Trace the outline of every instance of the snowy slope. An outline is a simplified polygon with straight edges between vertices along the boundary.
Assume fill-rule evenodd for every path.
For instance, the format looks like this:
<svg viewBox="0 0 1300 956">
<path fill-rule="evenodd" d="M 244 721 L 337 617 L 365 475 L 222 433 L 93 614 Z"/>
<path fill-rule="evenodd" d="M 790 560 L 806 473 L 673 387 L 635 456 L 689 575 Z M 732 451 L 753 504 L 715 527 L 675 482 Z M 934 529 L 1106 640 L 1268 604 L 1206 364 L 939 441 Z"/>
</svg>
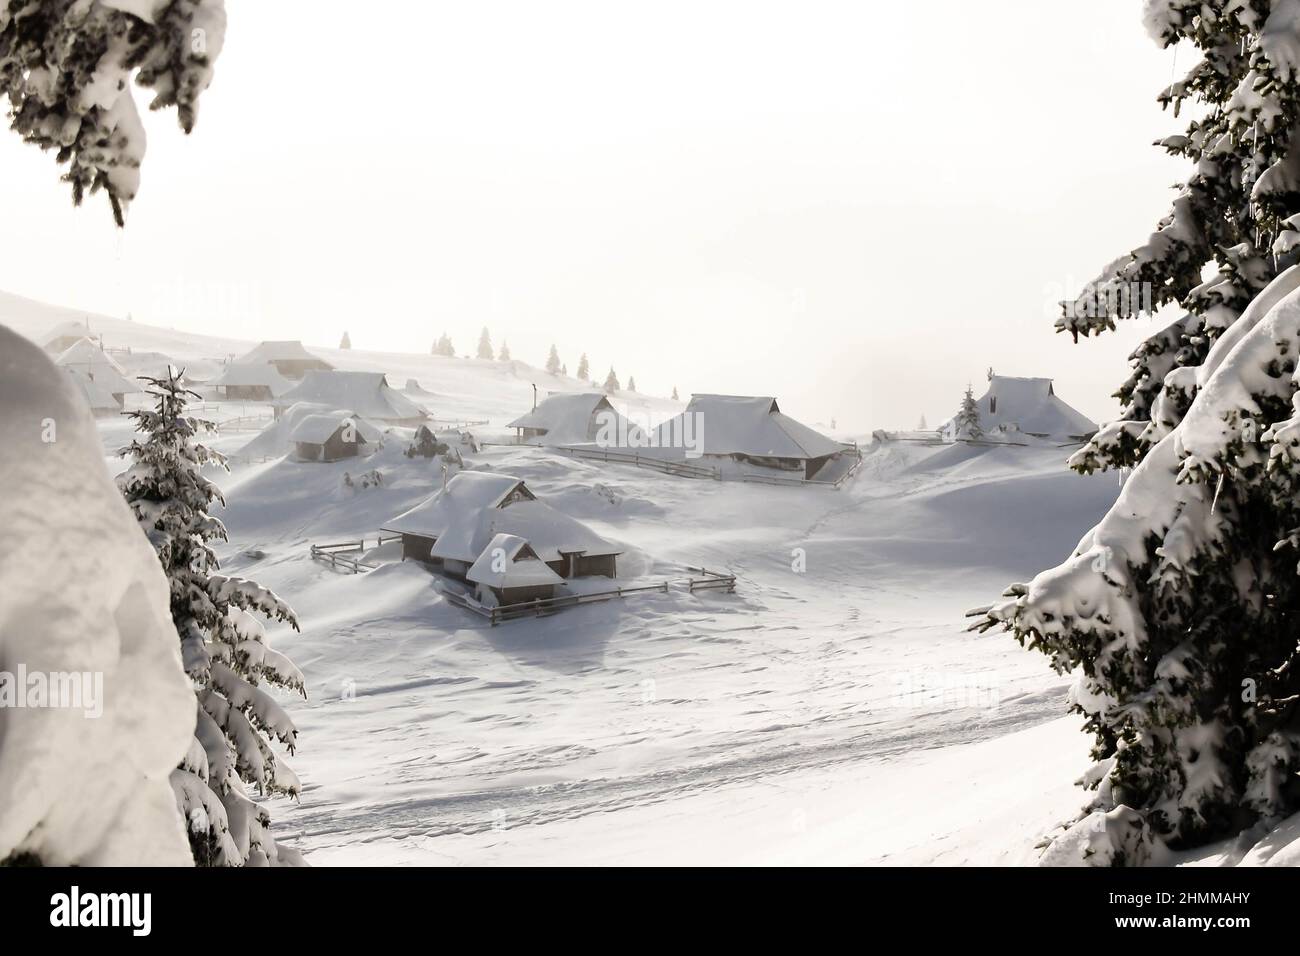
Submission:
<svg viewBox="0 0 1300 956">
<path fill-rule="evenodd" d="M 223 477 L 231 542 L 222 555 L 227 570 L 257 579 L 292 602 L 303 630 L 272 635 L 308 676 L 310 700 L 289 703 L 301 732 L 295 766 L 305 785 L 300 807 L 275 806 L 276 826 L 317 863 L 1032 862 L 1035 842 L 1084 801 L 1070 783 L 1085 765 L 1088 740 L 1065 714 L 1065 679 L 1004 636 L 966 634 L 963 612 L 1061 559 L 1113 501 L 1120 487 L 1114 475 L 1079 478 L 1062 467 L 1068 449 L 889 445 L 870 450 L 857 477 L 841 490 L 696 481 L 560 456 L 539 448 L 489 444 L 466 465 L 523 477 L 538 496 L 626 549 L 618 565 L 623 585 L 683 580 L 690 564 L 739 574 L 736 595 L 671 589 L 492 627 L 445 601 L 423 567 L 397 562 L 393 543 L 367 555 L 382 567 L 366 575 L 340 574 L 309 559 L 310 544 L 367 538 L 370 547 L 381 524 L 432 494 L 442 481 L 437 462 L 402 456 L 406 432 L 394 431 L 373 456 L 325 465 L 276 460 L 242 464 Z M 436 418 L 490 421 L 475 434 L 504 439 L 504 424 L 531 407 L 532 388 L 579 387 L 522 364 L 311 348 L 339 368 L 386 372 L 394 384 L 417 379 Z M 214 341 L 136 327 L 121 330 L 132 347 L 203 354 Z M 677 413 L 682 403 L 621 393 L 617 403 L 656 421 Z M 384 475 L 381 487 L 348 488 L 342 478 L 375 468 Z M 227 453 L 249 443 L 250 433 L 229 433 L 213 443 Z M 121 422 L 101 423 L 106 449 L 126 438 Z"/>
<path fill-rule="evenodd" d="M 366 576 L 339 575 L 306 559 L 308 543 L 373 535 L 381 522 L 428 494 L 438 480 L 428 462 L 407 460 L 390 446 L 365 464 L 385 472 L 384 487 L 356 492 L 343 488 L 340 476 L 357 462 L 321 466 L 279 462 L 247 469 L 229 482 L 226 521 L 239 548 L 229 565 L 293 597 L 304 634 L 277 637 L 310 676 L 311 701 L 294 709 L 302 729 L 305 792 L 301 808 L 277 816 L 321 862 L 707 861 L 710 847 L 729 860 L 816 860 L 822 851 L 778 827 L 760 842 L 747 828 L 789 804 L 784 791 L 828 793 L 809 804 L 829 824 L 885 798 L 899 815 L 938 776 L 981 761 L 969 748 L 1053 721 L 1063 713 L 1065 681 L 1004 638 L 966 635 L 961 612 L 1068 549 L 1115 495 L 1115 483 L 1063 473 L 1058 449 L 1015 461 L 1010 449 L 993 449 L 959 467 L 927 471 L 922 459 L 934 449 L 889 450 L 867 457 L 866 476 L 841 491 L 698 482 L 572 460 L 529 448 L 487 448 L 471 464 L 522 476 L 539 496 L 627 547 L 619 572 L 628 584 L 684 577 L 688 563 L 740 573 L 738 594 L 639 596 L 491 629 L 440 599 L 428 574 L 415 565 L 390 564 Z M 969 862 L 1009 861 L 1012 848 L 1027 851 L 1043 832 L 1006 806 L 986 803 L 946 809 L 949 825 L 983 841 L 950 853 Z M 1037 759 L 1021 793 L 1038 794 L 1051 781 L 1064 806 L 1036 807 L 1048 827 L 1080 802 L 1069 785 L 1085 760 L 1086 739 L 1058 726 L 1047 745 L 1066 775 L 1052 777 Z M 887 860 L 892 845 L 866 838 L 822 860 Z M 1009 828 L 1020 822 L 1019 844 L 979 831 L 982 813 L 1000 814 Z M 938 850 L 914 829 L 910 860 Z M 1047 540 L 1029 551 L 1019 543 L 1027 525 Z M 794 571 L 800 548 L 807 570 Z"/>
</svg>

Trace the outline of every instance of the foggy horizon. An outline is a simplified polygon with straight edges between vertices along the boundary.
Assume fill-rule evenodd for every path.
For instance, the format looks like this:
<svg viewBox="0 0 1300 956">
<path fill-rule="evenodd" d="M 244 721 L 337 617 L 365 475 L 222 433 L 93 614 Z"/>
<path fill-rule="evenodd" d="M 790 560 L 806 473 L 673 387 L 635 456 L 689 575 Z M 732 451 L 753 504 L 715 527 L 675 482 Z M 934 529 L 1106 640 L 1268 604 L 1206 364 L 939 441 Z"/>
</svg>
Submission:
<svg viewBox="0 0 1300 956">
<path fill-rule="evenodd" d="M 643 392 L 772 394 L 803 417 L 859 431 L 949 418 L 969 381 L 978 389 L 986 371 L 1056 379 L 1058 393 L 1098 422 L 1112 418 L 1128 351 L 1167 318 L 1138 320 L 1076 347 L 1052 329 L 1059 299 L 1072 295 L 1112 258 L 1143 242 L 1164 211 L 1178 164 L 1147 144 L 1176 127 L 1153 99 L 1169 79 L 1173 55 L 1149 41 L 1126 0 L 1106 0 L 1086 23 L 1034 6 L 1035 18 L 993 18 L 955 2 L 899 12 L 898 29 L 882 40 L 870 12 L 845 4 L 815 4 L 794 17 L 775 8 L 669 5 L 646 16 L 581 4 L 414 11 L 404 24 L 352 22 L 287 2 L 272 8 L 231 0 L 229 34 L 193 135 L 182 136 L 171 113 L 145 115 L 150 143 L 127 231 L 117 231 L 101 195 L 73 210 L 45 155 L 10 136 L 0 146 L 9 169 L 0 202 L 30 228 L 0 237 L 4 290 L 39 301 L 191 332 L 245 339 L 293 339 L 332 348 L 346 330 L 357 350 L 426 354 L 441 333 L 471 355 L 482 326 L 516 358 L 540 367 L 553 343 L 572 373 L 584 351 L 598 380 L 611 366 Z M 382 73 L 327 70 L 347 44 L 391 47 Z M 258 65 L 276 56 L 314 93 L 265 82 Z M 1123 76 L 1098 75 L 1097 65 L 1123 56 Z M 942 70 L 908 70 L 917 58 L 943 63 Z M 925 28 L 931 15 L 946 22 L 942 33 Z"/>
</svg>

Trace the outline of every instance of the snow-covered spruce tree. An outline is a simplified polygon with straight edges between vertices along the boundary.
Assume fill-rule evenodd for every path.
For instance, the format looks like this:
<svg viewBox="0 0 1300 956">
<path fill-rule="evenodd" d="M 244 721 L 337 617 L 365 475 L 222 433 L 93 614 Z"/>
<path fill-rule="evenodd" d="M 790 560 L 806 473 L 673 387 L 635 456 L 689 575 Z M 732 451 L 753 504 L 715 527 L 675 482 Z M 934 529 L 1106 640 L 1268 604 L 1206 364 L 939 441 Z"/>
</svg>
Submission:
<svg viewBox="0 0 1300 956">
<path fill-rule="evenodd" d="M 1297 652 L 1300 612 L 1300 402 L 1296 374 L 1300 340 L 1300 137 L 1300 0 L 1147 0 L 1145 19 L 1150 32 L 1166 47 L 1185 37 L 1204 58 L 1159 97 L 1168 107 L 1190 100 L 1204 104 L 1204 116 L 1159 144 L 1194 164 L 1169 213 L 1146 243 L 1110 265 L 1083 297 L 1067 305 L 1056 326 L 1077 338 L 1114 328 L 1116 320 L 1176 302 L 1184 314 L 1132 353 L 1132 373 L 1117 393 L 1124 409 L 1070 460 L 1077 471 L 1133 466 L 1116 504 L 1063 564 L 1007 591 L 1005 602 L 975 612 L 979 629 L 1002 624 L 1024 645 L 1049 655 L 1056 670 L 1077 675 L 1070 701 L 1095 739 L 1095 768 L 1081 782 L 1097 791 L 1091 803 L 1054 843 L 1049 855 L 1106 864 L 1159 862 L 1165 849 L 1193 846 L 1256 824 L 1266 826 L 1300 807 L 1300 665 Z"/>
<path fill-rule="evenodd" d="M 559 374 L 561 370 L 561 362 L 555 345 L 550 346 L 550 350 L 545 367 L 546 371 L 552 375 Z"/>
<path fill-rule="evenodd" d="M 484 327 L 481 332 L 480 338 L 478 343 L 476 356 L 478 359 L 491 360 L 495 357 L 488 329 Z"/>
<path fill-rule="evenodd" d="M 615 392 L 621 389 L 620 383 L 612 366 L 611 367 L 603 384 L 602 389 L 608 393 Z"/>
<path fill-rule="evenodd" d="M 586 354 L 582 353 L 576 373 L 577 378 L 582 381 L 588 381 L 590 376 L 589 364 Z"/>
<path fill-rule="evenodd" d="M 627 389 L 630 392 L 635 393 L 637 389 L 636 390 L 635 377 L 629 377 Z"/>
<path fill-rule="evenodd" d="M 673 386 L 671 397 L 673 401 L 679 401 L 678 392 L 676 386 Z"/>
<path fill-rule="evenodd" d="M 508 344 L 504 340 L 497 356 L 499 361 L 511 361 L 511 355 Z"/>
<path fill-rule="evenodd" d="M 339 347 L 340 350 L 350 350 L 352 346 L 348 332 L 344 331 Z"/>
<path fill-rule="evenodd" d="M 257 615 L 298 627 L 293 611 L 271 591 L 248 580 L 221 575 L 209 542 L 226 540 L 225 526 L 207 512 L 213 501 L 224 503 L 219 489 L 201 474 L 205 465 L 225 466 L 225 458 L 196 440 L 199 430 L 212 431 L 212 424 L 186 415 L 188 399 L 198 396 L 184 388 L 174 368 L 166 378 L 146 379 L 155 406 L 130 413 L 140 434 L 121 454 L 132 462 L 116 481 L 157 553 L 171 587 L 171 614 L 180 639 L 183 664 L 196 689 L 197 724 L 190 752 L 170 777 L 179 808 L 187 821 L 194 858 L 199 865 L 277 865 L 302 863 L 297 851 L 277 845 L 270 832 L 269 813 L 246 794 L 244 783 L 256 788 L 260 795 L 283 794 L 297 797 L 301 785 L 291 769 L 275 753 L 269 739 L 275 737 L 292 755 L 298 732 L 287 713 L 264 688 L 268 685 L 306 694 L 303 676 L 288 658 L 271 648 Z"/>
<path fill-rule="evenodd" d="M 106 191 L 117 225 L 123 225 L 128 205 L 136 194 L 147 141 L 129 83 L 133 73 L 137 85 L 154 91 L 150 109 L 176 108 L 180 127 L 188 134 L 195 124 L 198 98 L 211 82 L 214 62 L 222 48 L 226 24 L 224 0 L 30 0 L 0 4 L 0 93 L 8 100 L 11 127 L 27 141 L 56 152 L 57 161 L 68 165 L 62 178 L 71 184 L 74 203 L 80 204 L 86 192 Z"/>
<path fill-rule="evenodd" d="M 980 419 L 978 404 L 973 395 L 972 387 L 968 384 L 958 412 L 954 419 L 954 438 L 961 440 L 978 440 L 983 438 L 983 431 Z M 922 428 L 924 428 L 924 419 L 922 419 Z"/>
</svg>

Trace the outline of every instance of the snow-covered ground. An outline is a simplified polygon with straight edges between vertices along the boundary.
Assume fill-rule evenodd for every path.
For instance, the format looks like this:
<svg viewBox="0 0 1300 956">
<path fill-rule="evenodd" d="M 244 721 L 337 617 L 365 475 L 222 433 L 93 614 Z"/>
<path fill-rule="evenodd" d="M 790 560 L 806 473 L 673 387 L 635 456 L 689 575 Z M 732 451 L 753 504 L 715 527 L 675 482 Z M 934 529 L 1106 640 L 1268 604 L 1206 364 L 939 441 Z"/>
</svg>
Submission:
<svg viewBox="0 0 1300 956">
<path fill-rule="evenodd" d="M 495 627 L 444 600 L 424 567 L 398 561 L 392 544 L 369 554 L 379 569 L 363 575 L 342 574 L 310 559 L 310 544 L 374 537 L 382 523 L 438 490 L 438 462 L 406 458 L 396 434 L 371 458 L 319 464 L 278 459 L 241 464 L 222 477 L 231 543 L 222 552 L 224 569 L 272 587 L 297 610 L 303 631 L 272 634 L 307 675 L 310 700 L 287 702 L 302 732 L 292 765 L 305 784 L 301 805 L 271 804 L 277 831 L 317 863 L 1014 863 L 1034 860 L 1034 843 L 1083 801 L 1071 783 L 1086 765 L 1087 739 L 1064 713 L 1066 680 L 1001 634 L 967 634 L 962 612 L 1062 558 L 1105 510 L 1119 489 L 1115 476 L 1079 477 L 1063 469 L 1066 448 L 887 445 L 870 450 L 858 475 L 840 490 L 693 480 L 567 457 L 539 448 L 493 444 L 468 457 L 467 466 L 517 474 L 544 500 L 624 545 L 619 583 L 673 582 L 668 593 L 646 593 Z M 418 397 L 441 419 L 488 419 L 477 436 L 504 441 L 504 423 L 530 407 L 533 389 L 577 387 L 522 364 L 313 349 L 341 368 L 386 371 L 394 388 L 414 377 L 431 396 Z M 253 344 L 215 340 L 96 318 L 106 338 L 132 347 L 127 372 L 148 371 L 136 354 L 160 354 L 200 370 Z M 739 575 L 736 594 L 689 593 L 679 584 L 698 565 Z M 9 299 L 3 320 L 34 337 L 61 318 Z M 617 404 L 660 421 L 682 403 L 624 394 Z M 112 419 L 100 421 L 106 454 L 125 442 L 130 426 Z M 375 469 L 384 475 L 379 488 L 348 488 L 342 477 Z M 218 419 L 265 412 L 259 407 L 229 402 L 208 409 Z M 236 453 L 254 434 L 230 431 L 211 444 Z"/>
</svg>

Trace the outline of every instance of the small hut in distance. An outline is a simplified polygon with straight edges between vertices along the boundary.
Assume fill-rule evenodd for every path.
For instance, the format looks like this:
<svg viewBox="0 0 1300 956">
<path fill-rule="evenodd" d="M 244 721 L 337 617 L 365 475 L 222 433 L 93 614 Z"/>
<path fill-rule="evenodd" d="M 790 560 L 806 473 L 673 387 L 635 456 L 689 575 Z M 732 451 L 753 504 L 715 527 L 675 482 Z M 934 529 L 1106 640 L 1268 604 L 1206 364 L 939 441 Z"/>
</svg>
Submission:
<svg viewBox="0 0 1300 956">
<path fill-rule="evenodd" d="M 54 359 L 56 364 L 66 369 L 75 371 L 96 383 L 98 387 L 113 395 L 121 409 L 124 404 L 124 396 L 141 390 L 136 383 L 127 378 L 122 367 L 95 342 L 83 336 Z"/>
<path fill-rule="evenodd" d="M 1009 434 L 1019 433 L 1037 438 L 1067 442 L 1084 441 L 1096 431 L 1096 423 L 1055 395 L 1053 379 L 1006 376 L 990 373 L 988 390 L 976 402 L 981 427 L 986 437 L 992 433 Z M 958 423 L 956 417 L 940 426 L 939 432 L 947 440 L 955 440 L 958 432 Z"/>
<path fill-rule="evenodd" d="M 220 376 L 209 383 L 229 401 L 254 401 L 269 402 L 288 391 L 293 386 L 278 370 L 275 365 L 268 363 L 233 363 L 226 366 Z"/>
<path fill-rule="evenodd" d="M 671 451 L 679 447 L 675 436 L 695 434 L 700 436 L 702 458 L 719 460 L 728 459 L 734 462 L 794 473 L 806 480 L 812 480 L 824 471 L 829 463 L 841 459 L 848 449 L 845 445 L 784 414 L 774 397 L 694 394 L 683 413 L 657 426 L 658 446 Z"/>
<path fill-rule="evenodd" d="M 342 371 L 334 370 L 312 370 L 307 373 L 301 382 L 274 400 L 278 412 L 300 402 L 322 404 L 332 408 L 347 409 L 368 421 L 414 428 L 429 418 L 428 411 L 389 386 L 385 374 L 378 372 Z"/>
<path fill-rule="evenodd" d="M 377 433 L 354 416 L 337 413 L 320 413 L 306 416 L 296 426 L 290 436 L 290 440 L 293 444 L 293 456 L 297 461 L 316 462 L 330 462 L 352 457 L 358 457 L 366 447 L 376 443 L 378 438 Z"/>
<path fill-rule="evenodd" d="M 49 354 L 58 355 L 64 352 L 83 338 L 87 338 L 93 341 L 97 338 L 90 332 L 88 323 L 82 323 L 71 321 L 66 321 L 55 326 L 46 333 L 41 343 L 41 347 Z"/>
<path fill-rule="evenodd" d="M 507 427 L 517 429 L 517 439 L 522 443 L 536 443 L 549 445 L 580 444 L 594 442 L 603 430 L 626 439 L 633 443 L 641 431 L 622 417 L 602 392 L 564 392 L 551 394 L 531 411 L 509 423 Z"/>
<path fill-rule="evenodd" d="M 333 370 L 331 364 L 306 350 L 299 340 L 280 340 L 278 341 L 264 341 L 247 353 L 236 360 L 235 364 L 241 365 L 254 364 L 272 364 L 283 377 L 291 379 L 301 379 L 311 370 Z"/>
</svg>

